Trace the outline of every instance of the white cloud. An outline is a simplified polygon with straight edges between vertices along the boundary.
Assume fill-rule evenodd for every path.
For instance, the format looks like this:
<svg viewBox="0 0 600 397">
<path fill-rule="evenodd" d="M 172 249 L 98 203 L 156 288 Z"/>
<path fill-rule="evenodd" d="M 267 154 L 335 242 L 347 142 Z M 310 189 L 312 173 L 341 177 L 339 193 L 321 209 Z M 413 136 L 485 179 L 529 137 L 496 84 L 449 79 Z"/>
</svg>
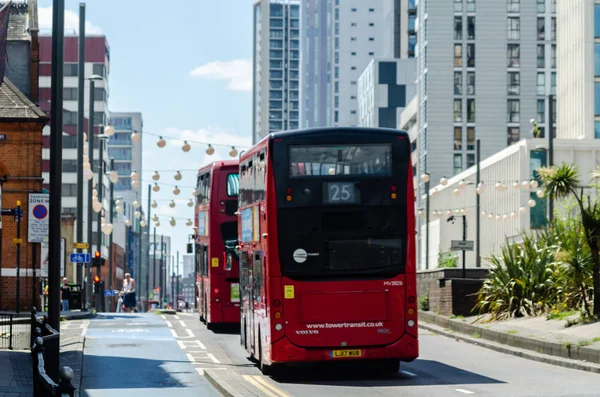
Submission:
<svg viewBox="0 0 600 397">
<path fill-rule="evenodd" d="M 79 16 L 76 12 L 69 10 L 65 10 L 65 33 L 70 33 L 73 29 L 78 35 L 79 29 Z M 52 7 L 39 7 L 39 19 L 40 29 L 52 29 Z M 86 20 L 86 34 L 101 34 L 103 33 L 102 29 L 98 26 L 94 25 L 90 22 Z"/>
<path fill-rule="evenodd" d="M 191 77 L 212 80 L 224 80 L 228 81 L 227 89 L 235 91 L 252 91 L 252 64 L 250 59 L 235 59 L 237 60 L 225 61 L 216 61 L 197 67 L 189 73 Z"/>
</svg>

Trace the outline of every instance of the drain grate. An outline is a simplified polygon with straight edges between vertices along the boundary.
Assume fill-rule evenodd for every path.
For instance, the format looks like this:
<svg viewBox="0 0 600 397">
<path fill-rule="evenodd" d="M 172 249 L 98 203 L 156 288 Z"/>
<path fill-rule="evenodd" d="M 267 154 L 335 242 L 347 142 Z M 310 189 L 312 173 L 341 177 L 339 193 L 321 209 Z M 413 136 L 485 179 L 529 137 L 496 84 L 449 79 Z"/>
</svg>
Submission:
<svg viewBox="0 0 600 397">
<path fill-rule="evenodd" d="M 110 344 L 106 346 L 110 348 L 125 347 L 138 347 L 142 345 L 140 344 Z"/>
</svg>

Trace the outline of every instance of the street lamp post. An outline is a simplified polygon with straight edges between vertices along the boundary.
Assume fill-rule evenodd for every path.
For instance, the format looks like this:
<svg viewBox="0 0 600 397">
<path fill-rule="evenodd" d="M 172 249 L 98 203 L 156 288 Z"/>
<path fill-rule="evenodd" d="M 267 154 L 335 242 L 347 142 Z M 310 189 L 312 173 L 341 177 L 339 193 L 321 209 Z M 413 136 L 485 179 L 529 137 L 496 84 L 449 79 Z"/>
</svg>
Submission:
<svg viewBox="0 0 600 397">
<path fill-rule="evenodd" d="M 147 253 L 146 258 L 147 256 L 146 279 L 146 289 L 145 293 L 146 299 L 146 311 L 148 311 L 150 307 L 148 303 L 150 288 L 150 231 L 151 209 L 151 198 L 152 186 L 150 183 L 148 186 L 148 192 L 147 215 L 148 220 L 147 237 Z"/>
<path fill-rule="evenodd" d="M 78 72 L 78 128 L 77 132 L 78 136 L 77 143 L 77 197 L 76 242 L 80 243 L 83 242 L 83 194 L 84 188 L 83 163 L 84 141 L 84 116 L 85 68 L 85 15 L 86 7 L 85 3 L 80 3 L 79 27 Z M 83 282 L 83 274 L 85 266 L 76 265 L 76 282 L 81 286 Z M 87 252 L 91 252 L 91 245 Z M 78 248 L 77 252 L 81 252 Z"/>
<path fill-rule="evenodd" d="M 476 222 L 476 267 L 481 267 L 480 244 L 480 221 L 481 217 L 480 204 L 480 196 L 479 192 L 476 192 L 476 212 L 475 216 Z M 480 146 L 480 139 L 477 139 L 476 142 L 476 180 L 476 185 L 478 189 L 481 183 L 480 168 L 481 159 Z"/>
<path fill-rule="evenodd" d="M 461 215 L 463 222 L 463 234 L 462 241 L 466 241 L 467 237 L 467 220 L 466 215 Z M 466 277 L 466 250 L 462 249 L 462 259 L 463 263 L 462 270 L 462 278 L 465 279 Z M 453 215 L 447 219 L 447 222 L 452 222 L 453 224 L 456 217 L 457 216 Z"/>
<path fill-rule="evenodd" d="M 426 201 L 426 231 L 425 254 L 425 269 L 429 269 L 429 239 L 430 207 L 430 198 L 429 194 L 430 186 L 430 175 L 428 172 L 424 172 L 424 173 L 421 177 L 421 181 L 425 183 Z"/>
<path fill-rule="evenodd" d="M 109 218 L 109 222 L 112 226 L 113 222 L 114 200 L 114 185 L 115 181 L 113 181 L 114 163 L 114 158 L 110 158 L 110 169 L 111 175 L 110 175 L 109 202 L 109 212 L 108 216 Z M 112 231 L 109 236 L 108 259 L 108 284 L 107 282 L 108 289 L 112 290 L 113 286 L 112 284 L 113 278 L 113 236 Z"/>
</svg>

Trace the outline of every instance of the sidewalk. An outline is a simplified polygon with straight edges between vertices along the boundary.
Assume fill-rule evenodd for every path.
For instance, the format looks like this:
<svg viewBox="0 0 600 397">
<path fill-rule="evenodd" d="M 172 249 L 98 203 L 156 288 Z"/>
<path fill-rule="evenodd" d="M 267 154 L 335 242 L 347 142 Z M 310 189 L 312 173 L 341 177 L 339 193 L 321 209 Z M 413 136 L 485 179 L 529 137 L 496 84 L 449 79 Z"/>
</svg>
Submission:
<svg viewBox="0 0 600 397">
<path fill-rule="evenodd" d="M 30 351 L 20 351 L 0 350 L 0 397 L 33 397 L 33 373 L 31 355 Z M 70 366 L 75 374 L 74 378 L 72 382 L 76 389 L 75 397 L 79 396 L 81 380 L 81 375 L 83 359 L 83 351 L 84 339 L 80 329 L 67 330 L 61 330 L 61 343 L 60 366 Z"/>
<path fill-rule="evenodd" d="M 504 321 L 486 322 L 486 318 L 476 316 L 464 318 L 451 318 L 428 312 L 419 311 L 420 326 L 430 331 L 455 338 L 469 343 L 478 344 L 499 351 L 552 364 L 594 372 L 600 373 L 600 322 L 588 324 L 573 324 L 576 316 L 547 320 L 545 316 L 514 319 Z"/>
</svg>

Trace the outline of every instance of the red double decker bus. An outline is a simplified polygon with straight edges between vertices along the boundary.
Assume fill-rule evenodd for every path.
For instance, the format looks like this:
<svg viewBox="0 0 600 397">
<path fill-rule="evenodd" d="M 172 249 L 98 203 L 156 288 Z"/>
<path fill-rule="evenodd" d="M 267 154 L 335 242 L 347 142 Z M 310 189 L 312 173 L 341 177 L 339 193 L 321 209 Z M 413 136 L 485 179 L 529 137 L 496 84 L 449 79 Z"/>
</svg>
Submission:
<svg viewBox="0 0 600 397">
<path fill-rule="evenodd" d="M 206 323 L 209 329 L 227 323 L 239 323 L 240 315 L 239 274 L 238 258 L 235 249 L 237 242 L 237 219 L 239 180 L 238 160 L 216 161 L 199 170 L 197 181 L 197 194 L 195 216 L 196 237 L 195 242 L 196 305 L 201 321 Z"/>
<path fill-rule="evenodd" d="M 380 371 L 398 371 L 401 361 L 412 361 L 418 357 L 414 198 L 410 142 L 406 132 L 391 129 L 323 128 L 270 134 L 240 157 L 239 246 L 242 305 L 241 322 L 241 344 L 260 364 L 261 370 L 266 374 L 289 363 L 327 361 L 361 360 Z"/>
</svg>

